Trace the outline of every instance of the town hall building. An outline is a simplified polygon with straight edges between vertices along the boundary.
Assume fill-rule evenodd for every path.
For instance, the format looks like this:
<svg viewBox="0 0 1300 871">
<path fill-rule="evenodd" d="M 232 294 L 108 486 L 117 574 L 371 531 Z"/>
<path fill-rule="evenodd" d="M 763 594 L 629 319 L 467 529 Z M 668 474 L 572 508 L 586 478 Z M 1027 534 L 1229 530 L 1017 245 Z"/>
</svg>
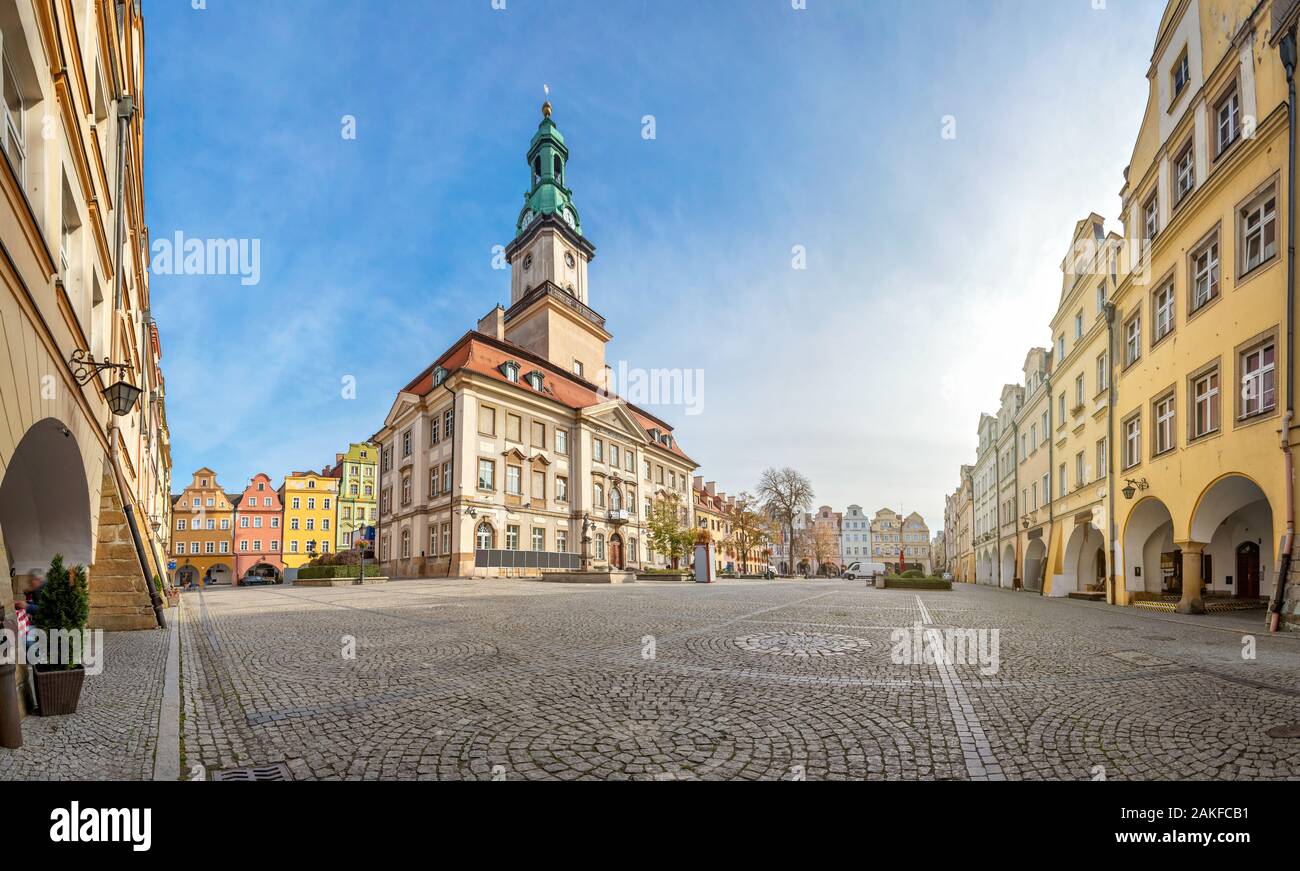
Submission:
<svg viewBox="0 0 1300 871">
<path fill-rule="evenodd" d="M 566 179 L 569 151 L 547 104 L 527 154 L 531 184 L 505 256 L 511 267 L 510 306 L 497 306 L 399 391 L 381 430 L 371 439 L 380 446 L 378 558 L 388 576 L 536 576 L 547 570 L 628 570 L 667 565 L 668 559 L 651 548 L 648 526 L 653 507 L 665 502 L 681 512 L 682 527 L 692 527 L 691 479 L 697 464 L 682 450 L 670 425 L 610 392 L 605 350 L 613 335 L 592 305 L 587 271 L 596 249 L 586 237 Z"/>
</svg>

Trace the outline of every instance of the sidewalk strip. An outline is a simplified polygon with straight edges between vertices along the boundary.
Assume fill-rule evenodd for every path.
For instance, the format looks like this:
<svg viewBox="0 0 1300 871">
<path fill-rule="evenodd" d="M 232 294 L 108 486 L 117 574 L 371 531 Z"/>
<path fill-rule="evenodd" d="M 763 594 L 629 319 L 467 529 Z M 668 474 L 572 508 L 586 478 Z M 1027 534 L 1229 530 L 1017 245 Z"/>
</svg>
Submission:
<svg viewBox="0 0 1300 871">
<path fill-rule="evenodd" d="M 943 639 L 937 629 L 927 628 L 926 633 L 940 676 L 951 714 L 962 748 L 968 774 L 972 780 L 1006 780 L 1005 775 L 987 740 L 986 735 L 970 702 L 964 686 L 952 665 L 947 661 Z M 915 596 L 922 624 L 928 626 L 934 622 L 920 595 Z"/>
<path fill-rule="evenodd" d="M 158 781 L 176 781 L 180 779 L 180 716 L 181 704 L 179 684 L 180 642 L 180 626 L 182 608 L 178 605 L 172 612 L 168 621 L 168 646 L 164 677 L 163 696 L 159 713 L 158 736 L 155 751 L 153 780 Z"/>
</svg>

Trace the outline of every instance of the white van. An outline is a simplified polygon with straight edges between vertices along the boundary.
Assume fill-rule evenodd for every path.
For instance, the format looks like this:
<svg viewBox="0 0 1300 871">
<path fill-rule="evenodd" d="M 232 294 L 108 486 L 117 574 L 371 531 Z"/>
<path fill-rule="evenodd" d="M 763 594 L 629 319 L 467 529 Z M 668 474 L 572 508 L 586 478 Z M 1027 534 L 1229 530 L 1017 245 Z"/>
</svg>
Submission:
<svg viewBox="0 0 1300 871">
<path fill-rule="evenodd" d="M 871 562 L 855 561 L 848 565 L 843 573 L 848 580 L 855 580 L 860 577 L 874 579 L 887 573 L 884 562 Z"/>
</svg>

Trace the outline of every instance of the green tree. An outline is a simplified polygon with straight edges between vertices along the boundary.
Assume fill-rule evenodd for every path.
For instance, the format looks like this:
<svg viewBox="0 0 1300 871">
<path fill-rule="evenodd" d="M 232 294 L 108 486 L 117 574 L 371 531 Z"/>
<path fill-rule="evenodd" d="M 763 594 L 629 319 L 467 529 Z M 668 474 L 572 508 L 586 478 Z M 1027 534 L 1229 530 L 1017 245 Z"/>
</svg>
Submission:
<svg viewBox="0 0 1300 871">
<path fill-rule="evenodd" d="M 652 548 L 670 558 L 673 568 L 678 568 L 681 560 L 688 556 L 695 541 L 695 531 L 685 524 L 686 513 L 677 494 L 672 494 L 654 502 L 648 524 Z"/>
<path fill-rule="evenodd" d="M 48 570 L 45 583 L 41 589 L 38 605 L 33 620 L 34 626 L 46 632 L 53 630 L 80 631 L 85 629 L 89 614 L 88 582 L 84 567 L 77 565 L 70 570 L 65 568 L 61 554 L 55 554 Z M 76 668 L 80 662 L 58 663 L 64 669 Z"/>
</svg>

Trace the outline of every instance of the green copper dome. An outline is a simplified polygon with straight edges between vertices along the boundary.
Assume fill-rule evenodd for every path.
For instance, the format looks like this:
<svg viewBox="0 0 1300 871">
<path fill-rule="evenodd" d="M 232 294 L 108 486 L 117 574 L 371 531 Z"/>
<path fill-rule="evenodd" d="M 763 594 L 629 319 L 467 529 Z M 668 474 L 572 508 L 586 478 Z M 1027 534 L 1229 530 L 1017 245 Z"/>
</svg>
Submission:
<svg viewBox="0 0 1300 871">
<path fill-rule="evenodd" d="M 582 234 L 578 212 L 573 204 L 570 190 L 564 183 L 566 166 L 569 154 L 562 135 L 551 118 L 551 108 L 549 102 L 543 104 L 543 119 L 531 141 L 527 157 L 532 179 L 531 189 L 525 196 L 525 203 L 517 222 L 517 235 L 521 235 L 538 217 L 552 216 L 562 221 L 578 235 Z"/>
</svg>

